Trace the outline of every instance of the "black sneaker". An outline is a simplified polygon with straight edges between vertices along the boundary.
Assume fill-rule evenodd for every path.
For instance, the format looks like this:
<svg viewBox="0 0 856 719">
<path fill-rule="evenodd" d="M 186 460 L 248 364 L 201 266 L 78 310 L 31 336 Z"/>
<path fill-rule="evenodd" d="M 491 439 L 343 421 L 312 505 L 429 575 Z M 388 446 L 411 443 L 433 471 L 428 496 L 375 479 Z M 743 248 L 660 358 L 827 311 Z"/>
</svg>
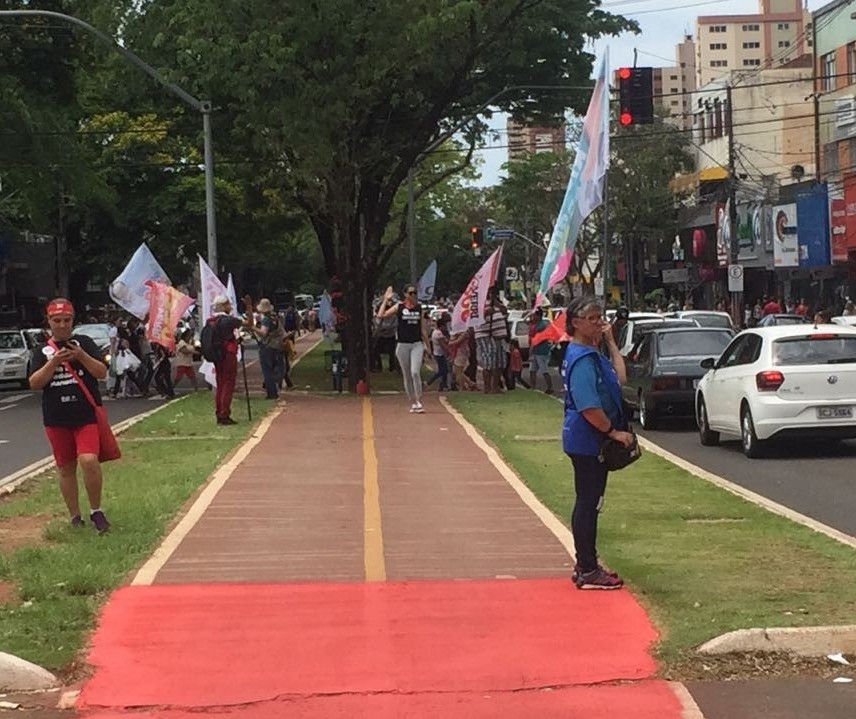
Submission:
<svg viewBox="0 0 856 719">
<path fill-rule="evenodd" d="M 576 584 L 580 574 L 578 565 L 575 565 L 572 571 L 571 578 L 572 582 Z M 600 569 L 604 571 L 609 575 L 617 578 L 619 577 L 618 573 L 613 571 L 608 568 L 601 565 L 598 565 Z"/>
<path fill-rule="evenodd" d="M 594 589 L 601 590 L 613 590 L 623 588 L 623 581 L 618 576 L 599 567 L 592 571 L 578 575 L 575 584 L 578 589 L 585 590 L 590 590 Z"/>
<path fill-rule="evenodd" d="M 103 511 L 99 510 L 90 514 L 90 519 L 95 529 L 99 534 L 107 532 L 111 526 Z"/>
<path fill-rule="evenodd" d="M 80 515 L 76 515 L 72 517 L 70 523 L 72 528 L 80 528 L 85 526 L 85 522 Z"/>
<path fill-rule="evenodd" d="M 221 418 L 217 420 L 217 424 L 222 425 L 234 425 L 238 424 L 236 421 L 231 418 Z"/>
</svg>

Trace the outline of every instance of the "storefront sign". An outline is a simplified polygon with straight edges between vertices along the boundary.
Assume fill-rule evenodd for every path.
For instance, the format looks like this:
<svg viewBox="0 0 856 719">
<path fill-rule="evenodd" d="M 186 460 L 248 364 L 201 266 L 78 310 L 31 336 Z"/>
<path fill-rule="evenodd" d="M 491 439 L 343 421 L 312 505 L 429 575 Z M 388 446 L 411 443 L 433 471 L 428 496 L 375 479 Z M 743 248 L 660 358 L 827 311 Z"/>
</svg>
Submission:
<svg viewBox="0 0 856 719">
<path fill-rule="evenodd" d="M 773 206 L 772 215 L 772 230 L 774 249 L 774 267 L 799 267 L 799 247 L 797 229 L 797 207 L 795 203 L 790 204 Z"/>
<path fill-rule="evenodd" d="M 833 263 L 846 263 L 848 259 L 847 234 L 846 221 L 846 201 L 842 198 L 838 198 L 830 200 L 830 234 L 831 258 Z"/>
<path fill-rule="evenodd" d="M 717 259 L 719 267 L 727 267 L 730 255 L 731 227 L 729 212 L 730 204 L 717 204 L 716 215 L 716 241 Z"/>
</svg>

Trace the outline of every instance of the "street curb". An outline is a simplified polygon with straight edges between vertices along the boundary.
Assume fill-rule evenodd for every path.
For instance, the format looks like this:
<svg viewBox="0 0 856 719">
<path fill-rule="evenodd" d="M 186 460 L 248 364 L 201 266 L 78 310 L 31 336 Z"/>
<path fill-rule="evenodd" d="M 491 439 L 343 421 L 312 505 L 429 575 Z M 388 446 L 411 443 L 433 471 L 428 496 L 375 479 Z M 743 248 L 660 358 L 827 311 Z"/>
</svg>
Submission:
<svg viewBox="0 0 856 719">
<path fill-rule="evenodd" d="M 9 475 L 0 479 L 0 497 L 12 493 L 27 481 L 41 474 L 53 465 L 54 461 L 53 456 L 48 456 L 33 463 Z M 172 405 L 182 401 L 191 395 L 184 396 L 174 399 L 145 412 L 112 425 L 113 432 L 118 436 L 137 423 Z"/>
<path fill-rule="evenodd" d="M 712 639 L 698 647 L 697 652 L 701 654 L 714 655 L 751 652 L 785 652 L 805 657 L 818 657 L 837 652 L 856 654 L 856 625 L 779 628 L 756 628 L 736 630 Z"/>
</svg>

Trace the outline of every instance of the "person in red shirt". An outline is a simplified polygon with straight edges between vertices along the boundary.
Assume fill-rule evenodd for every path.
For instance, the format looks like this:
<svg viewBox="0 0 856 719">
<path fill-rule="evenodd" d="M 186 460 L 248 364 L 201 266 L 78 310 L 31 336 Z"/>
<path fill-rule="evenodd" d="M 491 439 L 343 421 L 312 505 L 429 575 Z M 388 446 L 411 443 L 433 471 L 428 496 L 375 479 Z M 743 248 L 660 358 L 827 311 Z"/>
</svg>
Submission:
<svg viewBox="0 0 856 719">
<path fill-rule="evenodd" d="M 809 314 L 809 309 L 804 298 L 801 298 L 799 303 L 795 309 L 795 314 L 805 317 Z"/>
<path fill-rule="evenodd" d="M 782 310 L 780 304 L 776 301 L 775 295 L 769 299 L 769 301 L 764 305 L 762 313 L 764 317 L 773 314 L 781 314 Z"/>
</svg>

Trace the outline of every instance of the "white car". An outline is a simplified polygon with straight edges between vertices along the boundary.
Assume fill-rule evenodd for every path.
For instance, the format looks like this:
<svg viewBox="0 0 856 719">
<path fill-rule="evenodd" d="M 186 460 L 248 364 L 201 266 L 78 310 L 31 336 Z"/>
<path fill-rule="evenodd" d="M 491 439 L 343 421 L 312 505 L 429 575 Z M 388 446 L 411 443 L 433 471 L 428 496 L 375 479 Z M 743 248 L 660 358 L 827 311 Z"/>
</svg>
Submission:
<svg viewBox="0 0 856 719">
<path fill-rule="evenodd" d="M 24 388 L 29 388 L 28 378 L 30 373 L 30 347 L 25 331 L 14 329 L 9 330 L 0 330 L 0 381 L 14 381 Z"/>
<path fill-rule="evenodd" d="M 856 326 L 856 316 L 838 316 L 836 317 L 832 317 L 830 321 L 834 324 L 846 326 Z"/>
<path fill-rule="evenodd" d="M 769 440 L 802 437 L 825 439 L 856 438 L 856 328 L 827 325 L 819 327 L 804 324 L 757 328 L 744 331 L 735 337 L 719 358 L 706 358 L 701 365 L 709 370 L 700 381 L 696 394 L 696 415 L 701 445 L 716 446 L 722 434 L 740 436 L 744 453 L 751 458 L 762 456 Z"/>
</svg>

